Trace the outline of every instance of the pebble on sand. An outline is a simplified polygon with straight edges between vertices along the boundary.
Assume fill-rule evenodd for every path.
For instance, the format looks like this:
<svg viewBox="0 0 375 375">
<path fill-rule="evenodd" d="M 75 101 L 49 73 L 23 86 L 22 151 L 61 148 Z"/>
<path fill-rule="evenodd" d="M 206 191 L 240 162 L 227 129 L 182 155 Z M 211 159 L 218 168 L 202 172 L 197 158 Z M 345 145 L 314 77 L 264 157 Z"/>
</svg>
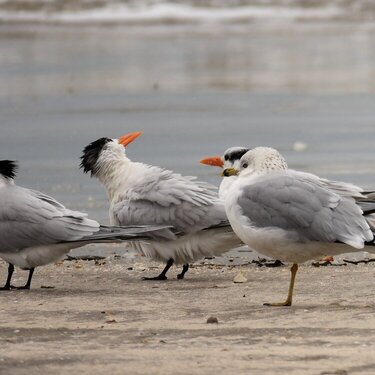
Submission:
<svg viewBox="0 0 375 375">
<path fill-rule="evenodd" d="M 208 318 L 206 322 L 208 324 L 218 324 L 218 319 L 215 317 L 212 316 Z"/>
</svg>

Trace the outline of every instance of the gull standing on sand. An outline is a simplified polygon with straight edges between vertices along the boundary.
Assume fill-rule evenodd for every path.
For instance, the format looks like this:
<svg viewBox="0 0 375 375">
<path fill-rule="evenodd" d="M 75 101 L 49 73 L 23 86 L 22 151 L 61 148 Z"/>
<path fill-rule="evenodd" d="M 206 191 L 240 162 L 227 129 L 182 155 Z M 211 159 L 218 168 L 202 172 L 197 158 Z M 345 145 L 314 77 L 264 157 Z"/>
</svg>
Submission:
<svg viewBox="0 0 375 375">
<path fill-rule="evenodd" d="M 207 157 L 200 160 L 201 165 L 202 164 L 219 167 L 223 169 L 232 168 L 239 169 L 239 164 L 241 157 L 250 149 L 245 147 L 239 146 L 235 146 L 227 149 L 224 153 L 222 157 L 220 156 Z M 229 176 L 222 180 L 219 187 L 219 197 L 223 199 L 225 198 L 227 192 L 235 180 L 236 180 L 237 176 Z"/>
<path fill-rule="evenodd" d="M 69 210 L 53 198 L 37 191 L 17 186 L 14 182 L 17 166 L 14 161 L 2 160 L 0 166 L 0 257 L 9 263 L 7 280 L 4 286 L 0 290 L 21 289 L 30 289 L 31 281 L 35 267 L 44 265 L 58 260 L 72 249 L 80 247 L 90 243 L 101 242 L 113 242 L 142 239 L 155 238 L 154 236 L 169 236 L 169 230 L 164 226 L 144 226 L 123 228 L 117 227 L 100 226 L 96 221 L 86 218 L 86 214 L 76 211 Z M 28 282 L 23 286 L 18 288 L 11 285 L 11 281 L 15 266 L 29 270 Z"/>
<path fill-rule="evenodd" d="M 233 183 L 226 196 L 225 205 L 228 218 L 235 232 L 247 245 L 265 255 L 292 263 L 289 291 L 285 302 L 266 304 L 273 306 L 290 306 L 292 302 L 294 283 L 299 264 L 308 260 L 317 259 L 328 253 L 333 255 L 361 250 L 367 245 L 374 246 L 374 227 L 366 220 L 366 216 L 374 213 L 375 203 L 365 197 L 354 198 L 342 185 L 330 187 L 325 181 L 314 175 L 297 171 L 289 170 L 284 159 L 277 150 L 266 147 L 258 147 L 249 151 L 241 158 L 239 169 L 230 168 L 223 171 L 224 176 L 238 175 L 237 180 Z"/>
<path fill-rule="evenodd" d="M 231 228 L 227 220 L 223 201 L 218 198 L 215 187 L 207 183 L 195 181 L 195 177 L 187 177 L 162 168 L 132 161 L 125 155 L 125 147 L 142 133 L 137 132 L 123 136 L 118 139 L 101 138 L 86 146 L 81 157 L 81 166 L 85 172 L 91 172 L 91 176 L 97 177 L 104 185 L 107 191 L 110 203 L 110 219 L 112 224 L 118 225 L 141 224 L 172 225 L 180 234 L 175 240 L 139 242 L 132 245 L 134 249 L 153 259 L 166 262 L 165 268 L 157 277 L 144 279 L 153 280 L 167 280 L 166 273 L 174 263 L 183 264 L 183 272 L 176 277 L 181 280 L 189 267 L 189 263 L 207 256 L 218 255 L 242 244 Z"/>
</svg>

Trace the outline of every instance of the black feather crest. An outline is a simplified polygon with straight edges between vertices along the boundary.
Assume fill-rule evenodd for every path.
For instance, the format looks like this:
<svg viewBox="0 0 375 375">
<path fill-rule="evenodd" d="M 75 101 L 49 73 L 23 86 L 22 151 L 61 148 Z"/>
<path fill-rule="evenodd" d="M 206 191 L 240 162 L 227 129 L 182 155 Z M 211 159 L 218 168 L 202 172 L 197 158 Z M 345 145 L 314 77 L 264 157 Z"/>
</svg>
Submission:
<svg viewBox="0 0 375 375">
<path fill-rule="evenodd" d="M 91 172 L 91 176 L 96 174 L 96 164 L 100 154 L 103 148 L 108 142 L 112 141 L 110 138 L 103 137 L 91 143 L 84 148 L 83 153 L 81 157 L 81 161 L 80 168 L 83 168 L 85 174 L 86 173 Z"/>
<path fill-rule="evenodd" d="M 18 167 L 17 163 L 16 161 L 8 160 L 0 160 L 0 174 L 4 177 L 8 179 L 13 179 L 15 178 Z"/>
</svg>

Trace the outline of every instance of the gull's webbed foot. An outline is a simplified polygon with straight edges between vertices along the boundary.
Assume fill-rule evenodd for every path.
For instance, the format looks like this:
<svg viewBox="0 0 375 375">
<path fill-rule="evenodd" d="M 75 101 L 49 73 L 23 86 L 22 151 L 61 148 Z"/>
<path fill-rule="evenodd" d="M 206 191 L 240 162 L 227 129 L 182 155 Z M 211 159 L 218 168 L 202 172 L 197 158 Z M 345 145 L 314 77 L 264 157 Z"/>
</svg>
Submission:
<svg viewBox="0 0 375 375">
<path fill-rule="evenodd" d="M 291 306 L 292 305 L 292 301 L 290 300 L 291 301 L 286 300 L 285 302 L 271 303 L 266 303 L 262 304 L 265 306 L 276 307 Z"/>
</svg>

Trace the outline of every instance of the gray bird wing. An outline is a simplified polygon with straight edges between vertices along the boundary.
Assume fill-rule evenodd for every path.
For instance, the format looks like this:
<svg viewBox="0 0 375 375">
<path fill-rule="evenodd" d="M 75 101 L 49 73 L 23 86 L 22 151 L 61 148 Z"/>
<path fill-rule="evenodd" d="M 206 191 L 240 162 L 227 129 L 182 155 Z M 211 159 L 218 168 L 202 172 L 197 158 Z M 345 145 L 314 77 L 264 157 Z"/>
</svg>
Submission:
<svg viewBox="0 0 375 375">
<path fill-rule="evenodd" d="M 160 225 L 130 225 L 125 227 L 117 226 L 105 226 L 101 225 L 99 231 L 84 237 L 75 242 L 119 242 L 128 241 L 147 240 L 176 239 L 176 237 L 180 233 L 170 226 Z"/>
<path fill-rule="evenodd" d="M 18 250 L 27 247 L 50 244 L 69 241 L 76 241 L 80 239 L 91 235 L 99 230 L 99 224 L 95 221 L 85 218 L 86 214 L 67 209 L 53 198 L 39 192 L 12 185 L 8 185 L 0 188 L 0 252 L 9 252 Z"/>
<path fill-rule="evenodd" d="M 332 180 L 321 178 L 315 175 L 310 173 L 297 171 L 293 170 L 288 170 L 289 174 L 298 176 L 303 177 L 307 180 L 310 180 L 321 187 L 326 188 L 337 194 L 341 196 L 357 198 L 366 198 L 366 195 L 361 187 L 355 185 L 350 183 L 339 181 Z"/>
<path fill-rule="evenodd" d="M 316 241 L 333 242 L 338 241 L 353 245 L 363 246 L 363 241 L 372 241 L 373 235 L 366 221 L 362 215 L 362 211 L 353 199 L 342 197 L 326 188 L 321 187 L 302 173 L 275 172 L 262 176 L 254 183 L 243 187 L 238 199 L 238 203 L 245 217 L 258 227 L 277 227 L 297 234 L 300 241 Z"/>
<path fill-rule="evenodd" d="M 122 200 L 113 205 L 112 210 L 113 221 L 117 225 L 147 224 L 160 225 L 171 225 L 179 231 L 183 233 L 190 233 L 226 222 L 227 220 L 223 203 L 218 197 L 216 192 L 217 188 L 204 182 L 198 182 L 192 177 L 185 177 L 167 170 L 163 170 L 156 167 L 149 167 L 149 172 L 146 177 L 142 179 L 142 183 L 134 187 L 134 198 Z"/>
</svg>

